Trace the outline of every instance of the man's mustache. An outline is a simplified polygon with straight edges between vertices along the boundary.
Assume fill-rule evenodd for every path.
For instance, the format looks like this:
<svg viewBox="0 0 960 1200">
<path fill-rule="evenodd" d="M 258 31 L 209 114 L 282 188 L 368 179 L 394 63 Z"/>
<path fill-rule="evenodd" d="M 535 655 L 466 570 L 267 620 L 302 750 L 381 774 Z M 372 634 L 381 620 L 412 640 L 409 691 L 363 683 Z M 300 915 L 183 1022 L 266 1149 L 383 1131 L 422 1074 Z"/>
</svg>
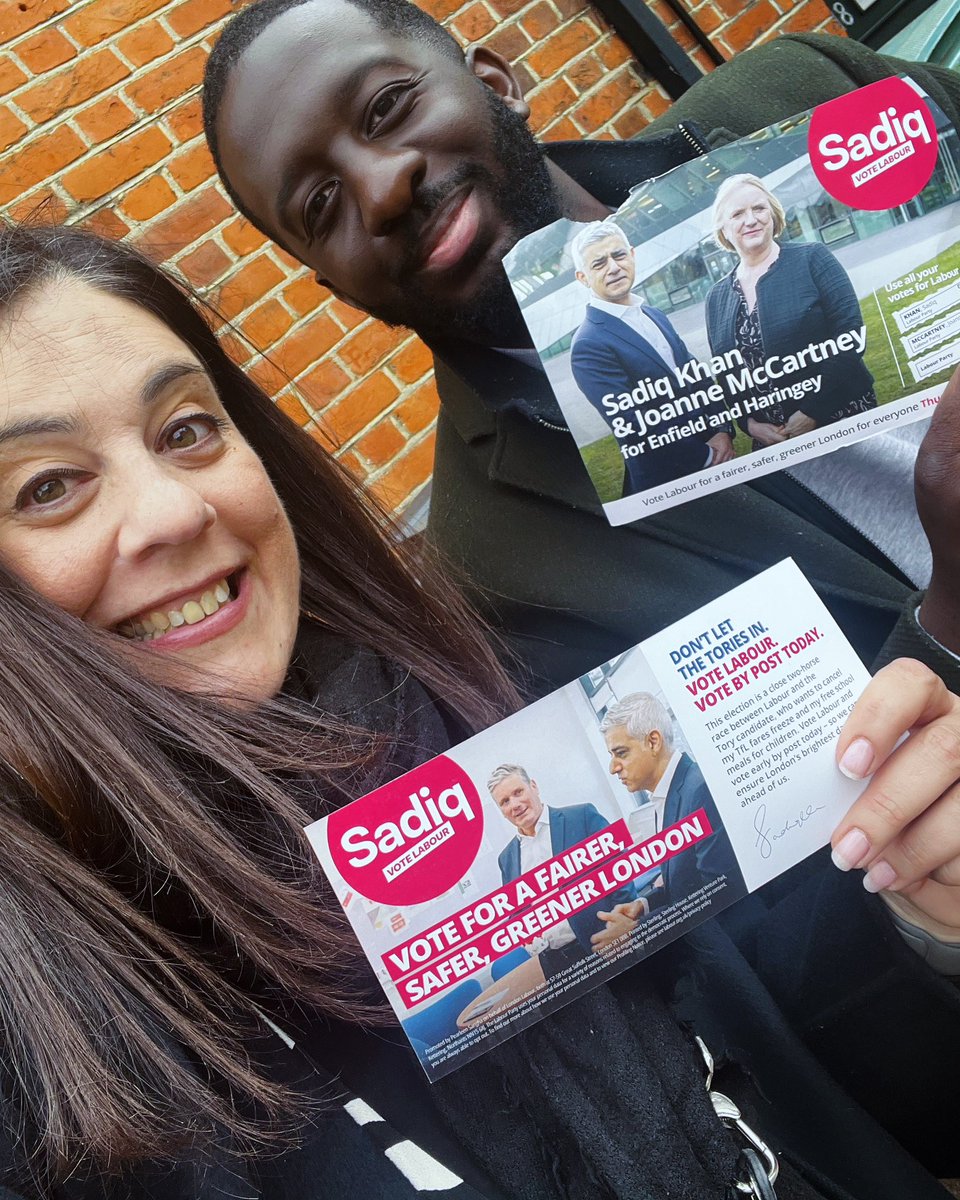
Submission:
<svg viewBox="0 0 960 1200">
<path fill-rule="evenodd" d="M 420 184 L 414 195 L 412 204 L 394 232 L 401 245 L 401 252 L 397 258 L 392 281 L 397 284 L 402 283 L 420 264 L 423 233 L 436 212 L 449 201 L 452 196 L 467 185 L 482 185 L 496 196 L 498 189 L 497 181 L 490 171 L 481 165 L 474 163 L 463 163 L 442 180 L 431 184 Z"/>
</svg>

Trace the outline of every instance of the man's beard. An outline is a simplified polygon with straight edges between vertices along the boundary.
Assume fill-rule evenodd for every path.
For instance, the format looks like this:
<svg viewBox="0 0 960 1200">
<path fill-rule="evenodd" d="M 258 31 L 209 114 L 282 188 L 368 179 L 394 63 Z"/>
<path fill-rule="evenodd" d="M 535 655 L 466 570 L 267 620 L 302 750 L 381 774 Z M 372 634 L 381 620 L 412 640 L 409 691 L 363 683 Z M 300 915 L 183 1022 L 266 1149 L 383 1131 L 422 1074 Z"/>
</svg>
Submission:
<svg viewBox="0 0 960 1200">
<path fill-rule="evenodd" d="M 510 237 L 504 253 L 521 238 L 561 217 L 560 204 L 543 153 L 522 116 L 510 109 L 492 89 L 482 87 L 489 115 L 491 145 L 495 146 L 501 170 L 498 177 L 479 163 L 465 163 L 440 184 L 422 186 L 417 197 L 417 208 L 429 214 L 466 183 L 479 185 L 492 197 Z M 367 311 L 387 324 L 408 326 L 428 343 L 449 338 L 459 338 L 486 345 L 528 345 L 529 337 L 505 271 L 500 263 L 490 263 L 470 300 L 458 306 L 440 303 L 417 279 L 413 268 L 417 247 L 412 237 L 408 261 L 400 264 L 398 272 L 404 291 L 402 304 Z"/>
</svg>

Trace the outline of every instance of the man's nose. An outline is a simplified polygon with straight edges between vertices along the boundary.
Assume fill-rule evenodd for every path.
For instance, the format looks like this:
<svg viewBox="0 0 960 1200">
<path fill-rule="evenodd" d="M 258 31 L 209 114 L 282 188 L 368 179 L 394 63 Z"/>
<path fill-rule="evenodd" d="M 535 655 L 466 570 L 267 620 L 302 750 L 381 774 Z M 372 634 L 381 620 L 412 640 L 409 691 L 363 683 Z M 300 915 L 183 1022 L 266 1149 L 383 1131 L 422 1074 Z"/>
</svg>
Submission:
<svg viewBox="0 0 960 1200">
<path fill-rule="evenodd" d="M 216 510 L 205 498 L 189 475 L 158 463 L 149 465 L 129 474 L 124 482 L 116 483 L 127 492 L 117 544 L 119 558 L 128 561 L 139 560 L 158 547 L 184 544 L 194 539 L 217 521 Z"/>
<path fill-rule="evenodd" d="M 366 156 L 358 167 L 358 176 L 356 184 L 359 207 L 364 228 L 372 236 L 384 236 L 390 233 L 396 222 L 404 217 L 414 203 L 425 174 L 426 166 L 423 156 L 414 147 L 391 150 L 376 147 Z"/>
</svg>

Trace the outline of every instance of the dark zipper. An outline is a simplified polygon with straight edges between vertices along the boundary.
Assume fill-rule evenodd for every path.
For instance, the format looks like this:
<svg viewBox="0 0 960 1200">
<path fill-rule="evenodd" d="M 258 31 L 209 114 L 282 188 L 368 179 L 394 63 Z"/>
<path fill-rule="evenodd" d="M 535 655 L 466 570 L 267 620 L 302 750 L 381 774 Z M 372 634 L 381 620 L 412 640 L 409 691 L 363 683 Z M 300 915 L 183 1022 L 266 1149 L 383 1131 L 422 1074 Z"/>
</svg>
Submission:
<svg viewBox="0 0 960 1200">
<path fill-rule="evenodd" d="M 534 416 L 533 419 L 537 424 L 552 431 L 560 433 L 569 433 L 569 427 L 559 425 L 539 416 Z"/>
<path fill-rule="evenodd" d="M 703 155 L 708 153 L 711 148 L 706 142 L 693 132 L 686 122 L 680 121 L 677 125 L 677 130 L 681 135 L 696 151 L 698 155 Z"/>
</svg>

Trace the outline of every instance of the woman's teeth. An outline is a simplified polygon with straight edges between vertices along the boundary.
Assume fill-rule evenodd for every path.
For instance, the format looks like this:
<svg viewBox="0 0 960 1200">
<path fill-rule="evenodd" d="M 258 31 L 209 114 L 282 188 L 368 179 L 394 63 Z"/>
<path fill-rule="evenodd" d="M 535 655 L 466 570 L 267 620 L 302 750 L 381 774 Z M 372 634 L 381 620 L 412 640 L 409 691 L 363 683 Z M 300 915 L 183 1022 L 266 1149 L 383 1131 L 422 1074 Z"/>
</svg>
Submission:
<svg viewBox="0 0 960 1200">
<path fill-rule="evenodd" d="M 231 599 L 230 587 L 225 577 L 195 599 L 188 600 L 180 609 L 161 610 L 154 611 L 138 620 L 125 622 L 118 630 L 125 637 L 141 641 L 152 640 L 161 636 L 171 629 L 186 625 L 194 625 L 217 612 L 222 605 Z"/>
</svg>

